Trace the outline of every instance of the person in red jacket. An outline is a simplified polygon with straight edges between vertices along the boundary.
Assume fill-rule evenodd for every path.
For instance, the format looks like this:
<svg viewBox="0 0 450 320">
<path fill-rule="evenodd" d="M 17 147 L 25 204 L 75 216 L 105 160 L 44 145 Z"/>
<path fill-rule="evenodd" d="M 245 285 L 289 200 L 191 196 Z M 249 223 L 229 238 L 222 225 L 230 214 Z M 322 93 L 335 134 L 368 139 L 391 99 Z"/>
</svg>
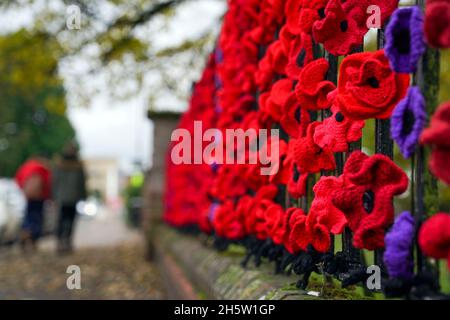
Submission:
<svg viewBox="0 0 450 320">
<path fill-rule="evenodd" d="M 44 204 L 45 200 L 49 199 L 51 192 L 51 172 L 46 163 L 45 159 L 33 158 L 24 163 L 18 170 L 15 177 L 17 183 L 22 190 L 26 198 L 27 203 L 20 236 L 20 241 L 24 250 L 31 248 L 33 251 L 36 247 L 36 243 L 42 233 Z"/>
</svg>

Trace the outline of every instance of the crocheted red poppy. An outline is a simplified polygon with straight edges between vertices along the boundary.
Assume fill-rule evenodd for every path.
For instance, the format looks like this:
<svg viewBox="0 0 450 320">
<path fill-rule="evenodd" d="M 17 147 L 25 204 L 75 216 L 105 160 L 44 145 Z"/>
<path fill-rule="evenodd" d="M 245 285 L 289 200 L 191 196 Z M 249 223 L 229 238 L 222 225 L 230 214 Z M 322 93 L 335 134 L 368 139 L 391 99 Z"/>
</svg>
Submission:
<svg viewBox="0 0 450 320">
<path fill-rule="evenodd" d="M 291 223 L 291 231 L 289 236 L 289 240 L 290 246 L 294 248 L 298 248 L 298 252 L 300 250 L 306 251 L 309 245 L 312 241 L 311 234 L 307 232 L 306 227 L 306 221 L 307 215 L 302 211 L 297 213 L 294 221 L 290 221 Z"/>
<path fill-rule="evenodd" d="M 300 22 L 300 18 L 302 7 L 301 9 L 303 0 L 288 0 L 285 6 L 286 26 L 292 34 L 296 34 L 297 35 L 301 33 Z"/>
<path fill-rule="evenodd" d="M 271 201 L 274 199 L 278 192 L 277 186 L 272 185 L 267 185 L 258 190 L 255 196 L 251 201 L 245 200 L 243 211 L 244 209 L 245 213 L 245 228 L 249 234 L 255 235 L 258 239 L 262 240 L 266 239 L 268 235 L 267 230 L 265 224 L 265 212 L 269 206 L 275 202 Z"/>
<path fill-rule="evenodd" d="M 294 41 L 300 36 L 296 34 L 291 32 L 290 31 L 286 24 L 280 29 L 279 34 L 279 38 L 282 44 L 284 52 L 289 53 L 291 47 L 294 42 Z"/>
<path fill-rule="evenodd" d="M 236 211 L 238 215 L 243 217 L 244 218 L 243 225 L 244 223 L 245 232 L 247 235 L 252 234 L 253 229 L 251 225 L 247 225 L 247 223 L 253 223 L 253 221 L 254 217 L 252 213 L 252 209 L 254 204 L 254 199 L 252 196 L 248 195 L 242 195 L 238 200 L 236 204 Z"/>
<path fill-rule="evenodd" d="M 285 164 L 285 160 L 287 156 L 288 152 L 288 145 L 285 141 L 280 139 L 276 140 L 269 139 L 269 143 L 267 144 L 267 148 L 269 148 L 269 151 L 262 150 L 264 154 L 269 155 L 271 148 L 278 151 L 278 155 L 270 155 L 270 163 L 272 170 L 269 175 L 269 182 L 275 185 L 282 184 L 286 185 L 290 178 L 290 166 Z"/>
<path fill-rule="evenodd" d="M 334 177 L 322 177 L 314 187 L 315 196 L 309 214 L 296 220 L 293 226 L 291 234 L 291 241 L 294 241 L 302 250 L 306 250 L 308 245 L 312 245 L 318 252 L 327 252 L 331 245 L 331 233 L 336 234 L 342 233 L 347 223 L 344 213 L 333 205 L 331 196 L 334 191 L 343 187 L 343 179 Z"/>
<path fill-rule="evenodd" d="M 295 38 L 288 44 L 283 45 L 289 48 L 288 55 L 288 61 L 285 70 L 287 76 L 293 80 L 297 80 L 300 73 L 303 68 L 312 61 L 314 60 L 313 44 L 312 37 L 304 33 L 303 33 Z"/>
<path fill-rule="evenodd" d="M 335 100 L 336 106 L 340 109 L 343 114 L 353 120 L 363 120 L 371 118 L 375 118 L 384 119 L 390 117 L 393 109 L 406 94 L 409 84 L 410 78 L 409 74 L 398 74 L 393 72 L 390 68 L 389 61 L 384 54 L 383 49 L 375 52 L 367 52 L 349 55 L 343 61 L 341 65 L 337 93 Z"/>
<path fill-rule="evenodd" d="M 344 116 L 342 112 L 335 106 L 331 107 L 332 116 L 325 119 L 316 129 L 314 135 L 314 142 L 322 148 L 327 149 L 333 152 L 347 152 L 349 143 L 357 141 L 362 137 L 362 129 L 365 125 L 365 121 L 354 121 Z"/>
<path fill-rule="evenodd" d="M 301 9 L 299 21 L 299 27 L 302 32 L 306 33 L 311 35 L 313 26 L 316 21 L 319 21 L 326 17 L 325 10 L 327 5 L 330 0 L 301 0 Z"/>
<path fill-rule="evenodd" d="M 368 30 L 361 20 L 363 18 L 358 11 L 354 10 L 359 8 L 359 5 L 365 5 L 365 1 L 355 0 L 349 0 L 342 4 L 340 0 L 330 0 L 324 12 L 325 16 L 322 20 L 316 21 L 313 26 L 313 34 L 316 41 L 323 44 L 325 49 L 334 55 L 345 55 L 351 52 L 353 48 L 357 47 L 363 43 L 364 36 Z"/>
<path fill-rule="evenodd" d="M 432 146 L 432 152 L 429 164 L 432 173 L 447 184 L 450 184 L 450 166 L 448 165 L 450 160 L 450 142 L 448 138 L 450 135 L 450 101 L 440 106 L 433 116 L 430 122 L 430 127 L 424 130 L 420 139 L 421 144 L 427 144 Z"/>
<path fill-rule="evenodd" d="M 313 122 L 308 125 L 306 136 L 290 139 L 288 146 L 288 153 L 284 164 L 290 166 L 291 175 L 288 184 L 288 191 L 291 196 L 295 198 L 298 198 L 306 194 L 306 182 L 309 175 L 307 174 L 320 172 L 322 170 L 334 170 L 336 166 L 333 153 L 328 150 L 320 148 L 316 143 L 315 145 L 313 138 L 315 130 L 320 124 L 319 122 Z"/>
<path fill-rule="evenodd" d="M 314 22 L 323 19 L 325 16 L 325 9 L 327 4 L 330 0 L 288 0 L 285 7 L 286 25 L 292 33 L 297 34 L 304 33 L 311 34 Z"/>
<path fill-rule="evenodd" d="M 384 247 L 384 234 L 386 229 L 394 220 L 393 196 L 398 195 L 406 191 L 408 184 L 408 179 L 405 173 L 394 162 L 384 155 L 378 154 L 370 157 L 359 151 L 354 151 L 347 161 L 344 170 L 343 177 L 345 185 L 341 189 L 334 191 L 332 201 L 335 206 L 344 213 L 347 219 L 349 228 L 354 232 L 353 243 L 355 247 L 372 250 L 379 248 Z"/>
<path fill-rule="evenodd" d="M 330 0 L 326 6 L 323 19 L 314 22 L 313 27 L 313 34 L 316 41 L 324 44 L 325 49 L 334 55 L 344 55 L 349 54 L 351 50 L 363 43 L 364 35 L 368 32 L 367 23 L 368 16 L 367 12 L 367 8 L 372 5 L 379 6 L 381 13 L 381 25 L 384 25 L 387 19 L 398 6 L 398 0 Z"/>
<path fill-rule="evenodd" d="M 253 42 L 259 44 L 267 44 L 273 41 L 274 34 L 276 33 L 278 27 L 283 23 L 284 13 L 284 1 L 280 0 L 273 1 L 271 0 L 263 0 L 258 4 L 259 8 L 258 21 L 258 26 L 256 27 L 248 33 Z"/>
<path fill-rule="evenodd" d="M 304 219 L 306 213 L 302 209 L 298 208 L 290 208 L 286 210 L 285 219 L 286 220 L 285 225 L 285 231 L 283 235 L 283 243 L 286 249 L 292 254 L 297 254 L 301 249 L 296 242 L 297 237 L 294 235 L 291 237 L 293 226 L 300 220 Z"/>
<path fill-rule="evenodd" d="M 244 178 L 248 187 L 253 190 L 256 191 L 263 186 L 268 184 L 269 182 L 275 185 L 288 183 L 290 175 L 289 166 L 284 165 L 284 160 L 287 155 L 287 151 L 288 147 L 286 142 L 280 139 L 272 139 L 269 136 L 267 143 L 261 146 L 260 150 L 251 151 L 254 155 L 254 159 L 258 159 L 260 153 L 268 156 L 268 160 L 271 170 L 268 174 L 262 174 L 261 170 L 269 165 L 263 165 L 260 160 L 255 164 L 249 164 L 245 165 L 246 168 Z M 278 150 L 278 153 L 272 155 L 271 151 L 273 147 L 273 150 Z M 248 159 L 246 163 L 249 163 Z"/>
<path fill-rule="evenodd" d="M 264 214 L 265 214 L 265 224 L 268 235 L 277 246 L 283 243 L 283 237 L 285 232 L 286 224 L 285 212 L 282 206 L 278 204 L 271 204 L 267 209 Z"/>
<path fill-rule="evenodd" d="M 315 196 L 306 220 L 306 230 L 311 235 L 312 245 L 318 252 L 326 252 L 329 250 L 331 243 L 331 238 L 330 233 L 335 234 L 341 234 L 346 226 L 347 222 L 346 218 L 343 212 L 334 206 L 332 202 L 332 191 L 341 189 L 344 184 L 342 178 L 330 177 L 322 177 L 316 184 L 313 189 Z"/>
<path fill-rule="evenodd" d="M 211 194 L 217 199 L 224 201 L 228 198 L 238 197 L 243 195 L 247 190 L 245 182 L 242 177 L 245 173 L 245 167 L 235 164 L 225 164 L 220 166 L 211 189 Z"/>
<path fill-rule="evenodd" d="M 426 6 L 425 17 L 425 23 L 424 27 L 427 41 L 431 46 L 439 48 L 450 48 L 450 0 L 427 0 Z"/>
<path fill-rule="evenodd" d="M 292 139 L 288 144 L 292 144 L 292 148 L 287 152 L 292 152 L 287 156 L 292 159 L 300 173 L 317 173 L 323 170 L 334 170 L 336 166 L 334 156 L 332 152 L 321 148 L 315 143 L 313 138 L 316 129 L 320 124 L 320 122 L 314 122 L 308 125 L 307 135 L 298 139 Z"/>
<path fill-rule="evenodd" d="M 248 188 L 255 191 L 259 189 L 261 186 L 266 185 L 269 181 L 269 176 L 261 174 L 261 167 L 257 164 L 246 164 L 248 165 L 243 165 L 246 169 L 243 178 Z"/>
<path fill-rule="evenodd" d="M 264 94 L 260 95 L 261 109 L 265 112 L 271 116 L 275 121 L 279 122 L 283 115 L 283 111 L 288 100 L 290 96 L 294 95 L 293 88 L 293 81 L 289 79 L 282 79 L 274 83 L 269 94 Z"/>
<path fill-rule="evenodd" d="M 234 209 L 233 201 L 229 200 L 218 207 L 216 210 L 213 222 L 214 228 L 217 235 L 221 237 L 233 240 L 237 240 L 241 239 L 245 236 L 244 221 L 244 217 L 239 214 L 239 212 Z"/>
<path fill-rule="evenodd" d="M 308 176 L 308 173 L 300 173 L 300 172 L 296 163 L 292 162 L 290 164 L 290 170 L 291 174 L 287 187 L 287 189 L 289 193 L 292 197 L 297 199 L 305 195 L 306 195 L 306 184 Z"/>
<path fill-rule="evenodd" d="M 309 110 L 317 110 L 329 108 L 330 106 L 327 96 L 330 92 L 336 89 L 336 86 L 330 81 L 326 80 L 326 76 L 329 68 L 329 64 L 327 60 L 323 58 L 308 63 L 301 71 L 298 78 L 299 81 L 295 88 L 295 94 L 302 108 Z"/>
<path fill-rule="evenodd" d="M 428 256 L 437 259 L 447 259 L 447 266 L 450 271 L 450 215 L 446 213 L 437 213 L 424 222 L 419 231 L 418 240 L 421 250 Z"/>
<path fill-rule="evenodd" d="M 280 120 L 280 125 L 284 130 L 290 137 L 295 138 L 306 135 L 306 131 L 308 126 L 310 122 L 310 116 L 309 112 L 301 107 L 295 95 L 290 96 L 284 106 L 283 114 Z"/>
<path fill-rule="evenodd" d="M 269 46 L 265 55 L 260 61 L 258 66 L 258 70 L 255 75 L 256 79 L 255 79 L 259 89 L 262 91 L 267 91 L 276 75 L 285 73 L 285 69 L 288 59 L 285 51 L 281 41 L 277 40 Z"/>
</svg>

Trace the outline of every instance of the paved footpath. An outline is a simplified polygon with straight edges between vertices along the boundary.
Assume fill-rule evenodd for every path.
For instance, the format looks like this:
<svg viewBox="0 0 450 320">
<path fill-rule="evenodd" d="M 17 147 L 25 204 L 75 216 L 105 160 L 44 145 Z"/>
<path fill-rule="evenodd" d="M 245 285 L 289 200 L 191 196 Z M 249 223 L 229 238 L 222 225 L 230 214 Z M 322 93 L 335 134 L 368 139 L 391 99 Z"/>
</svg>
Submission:
<svg viewBox="0 0 450 320">
<path fill-rule="evenodd" d="M 0 249 L 0 299 L 163 299 L 165 295 L 158 271 L 155 266 L 145 260 L 143 242 L 139 234 L 126 228 L 120 215 L 104 209 L 97 219 L 79 218 L 75 234 L 75 251 L 72 255 L 58 256 L 55 252 L 56 242 L 51 238 L 45 239 L 41 242 L 38 253 L 28 256 L 23 255 L 17 247 L 9 249 Z M 66 282 L 70 274 L 65 272 L 70 265 L 79 266 L 81 271 L 81 290 L 68 290 Z"/>
</svg>

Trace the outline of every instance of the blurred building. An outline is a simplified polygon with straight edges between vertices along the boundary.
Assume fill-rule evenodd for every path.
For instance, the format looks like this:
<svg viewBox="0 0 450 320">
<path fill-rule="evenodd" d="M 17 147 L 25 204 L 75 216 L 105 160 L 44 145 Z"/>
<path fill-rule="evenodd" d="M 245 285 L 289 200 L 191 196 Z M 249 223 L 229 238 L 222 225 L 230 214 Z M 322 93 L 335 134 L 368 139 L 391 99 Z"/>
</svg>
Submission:
<svg viewBox="0 0 450 320">
<path fill-rule="evenodd" d="M 120 189 L 120 180 L 119 165 L 117 159 L 91 158 L 83 160 L 87 176 L 87 187 L 90 195 L 100 195 L 101 199 L 108 202 L 116 199 L 119 197 Z"/>
</svg>

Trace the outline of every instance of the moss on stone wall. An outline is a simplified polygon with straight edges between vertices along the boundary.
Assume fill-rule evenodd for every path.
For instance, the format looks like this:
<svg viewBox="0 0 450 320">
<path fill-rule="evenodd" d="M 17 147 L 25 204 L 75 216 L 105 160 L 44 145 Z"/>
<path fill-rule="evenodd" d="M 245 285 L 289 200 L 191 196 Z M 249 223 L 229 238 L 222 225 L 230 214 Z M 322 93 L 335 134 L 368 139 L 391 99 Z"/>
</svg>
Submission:
<svg viewBox="0 0 450 320">
<path fill-rule="evenodd" d="M 352 287 L 345 289 L 341 288 L 338 281 L 326 281 L 322 275 L 312 274 L 308 291 L 320 292 L 320 296 L 316 297 L 296 288 L 297 277 L 294 275 L 290 276 L 274 274 L 274 265 L 269 263 L 263 263 L 258 269 L 250 265 L 246 268 L 241 267 L 240 263 L 245 255 L 244 249 L 239 246 L 230 246 L 229 250 L 219 252 L 206 246 L 204 241 L 200 241 L 199 237 L 185 235 L 160 224 L 156 229 L 156 244 L 167 254 L 171 254 L 198 290 L 200 297 L 211 299 L 241 299 L 292 300 L 342 299 L 349 300 L 374 299 L 378 296 L 366 297 L 362 289 L 357 287 Z"/>
</svg>

